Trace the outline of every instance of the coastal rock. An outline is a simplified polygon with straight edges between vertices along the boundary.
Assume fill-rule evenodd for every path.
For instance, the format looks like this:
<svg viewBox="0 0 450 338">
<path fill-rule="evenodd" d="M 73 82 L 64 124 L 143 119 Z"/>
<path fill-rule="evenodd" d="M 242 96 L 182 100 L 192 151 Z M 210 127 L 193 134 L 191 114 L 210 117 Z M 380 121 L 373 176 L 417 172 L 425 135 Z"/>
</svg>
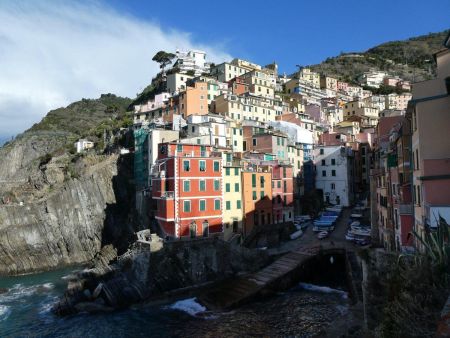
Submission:
<svg viewBox="0 0 450 338">
<path fill-rule="evenodd" d="M 0 205 L 0 275 L 10 275 L 41 271 L 72 264 L 85 263 L 93 259 L 101 250 L 103 246 L 117 242 L 121 242 L 124 247 L 128 246 L 127 238 L 133 234 L 133 230 L 127 222 L 133 193 L 127 190 L 126 175 L 120 175 L 119 171 L 123 166 L 126 159 L 114 155 L 106 157 L 97 163 L 87 168 L 78 179 L 71 179 L 56 187 L 45 198 L 26 203 L 15 203 Z M 111 244 L 99 258 L 106 266 L 113 258 L 117 252 Z"/>
</svg>

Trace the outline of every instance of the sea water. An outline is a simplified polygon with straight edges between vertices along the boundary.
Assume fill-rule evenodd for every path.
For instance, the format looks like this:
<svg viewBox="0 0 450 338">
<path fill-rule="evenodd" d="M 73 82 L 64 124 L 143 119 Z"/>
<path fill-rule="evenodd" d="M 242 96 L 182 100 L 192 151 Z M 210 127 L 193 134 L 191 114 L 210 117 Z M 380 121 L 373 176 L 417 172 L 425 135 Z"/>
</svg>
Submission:
<svg viewBox="0 0 450 338">
<path fill-rule="evenodd" d="M 347 300 L 343 291 L 338 291 L 328 288 L 318 288 L 305 283 L 292 290 L 229 312 L 217 313 L 210 312 L 194 298 L 182 299 L 172 303 L 160 305 L 138 305 L 131 308 L 110 313 L 92 314 L 83 313 L 62 318 L 54 315 L 51 311 L 52 304 L 62 295 L 67 285 L 67 277 L 74 269 L 66 269 L 57 271 L 17 277 L 0 278 L 0 337 L 97 337 L 180 337 L 269 335 L 298 335 L 307 337 L 319 333 L 333 320 L 338 316 L 345 320 L 347 305 Z"/>
</svg>

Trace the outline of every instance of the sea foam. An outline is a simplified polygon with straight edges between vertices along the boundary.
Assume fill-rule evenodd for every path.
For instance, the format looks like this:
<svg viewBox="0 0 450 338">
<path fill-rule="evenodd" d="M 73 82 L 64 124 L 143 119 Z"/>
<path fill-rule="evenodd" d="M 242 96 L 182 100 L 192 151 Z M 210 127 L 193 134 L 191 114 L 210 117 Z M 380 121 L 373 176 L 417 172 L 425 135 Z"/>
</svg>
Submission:
<svg viewBox="0 0 450 338">
<path fill-rule="evenodd" d="M 196 301 L 196 298 L 188 298 L 190 299 L 186 299 L 178 301 L 168 307 L 169 308 L 175 310 L 179 310 L 185 312 L 194 317 L 198 314 L 206 311 L 206 307 L 203 306 Z"/>
<path fill-rule="evenodd" d="M 10 307 L 5 305 L 0 304 L 0 321 L 2 321 L 6 320 L 9 316 L 11 312 Z"/>
<path fill-rule="evenodd" d="M 306 283 L 299 283 L 300 287 L 306 290 L 311 291 L 325 293 L 335 293 L 340 294 L 343 298 L 347 298 L 348 297 L 347 292 L 341 290 L 335 289 L 325 286 L 320 286 L 312 284 Z"/>
</svg>

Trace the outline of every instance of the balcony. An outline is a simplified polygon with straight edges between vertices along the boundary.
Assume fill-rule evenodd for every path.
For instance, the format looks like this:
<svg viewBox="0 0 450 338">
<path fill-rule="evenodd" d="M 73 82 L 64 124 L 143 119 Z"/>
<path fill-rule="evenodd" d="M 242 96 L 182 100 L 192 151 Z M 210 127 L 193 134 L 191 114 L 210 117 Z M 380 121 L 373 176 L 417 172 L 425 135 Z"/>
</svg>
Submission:
<svg viewBox="0 0 450 338">
<path fill-rule="evenodd" d="M 412 215 L 413 213 L 413 205 L 411 204 L 400 204 L 399 207 L 399 214 L 402 215 Z"/>
<path fill-rule="evenodd" d="M 174 191 L 166 191 L 162 193 L 161 196 L 162 199 L 174 199 L 175 195 L 174 196 Z"/>
</svg>

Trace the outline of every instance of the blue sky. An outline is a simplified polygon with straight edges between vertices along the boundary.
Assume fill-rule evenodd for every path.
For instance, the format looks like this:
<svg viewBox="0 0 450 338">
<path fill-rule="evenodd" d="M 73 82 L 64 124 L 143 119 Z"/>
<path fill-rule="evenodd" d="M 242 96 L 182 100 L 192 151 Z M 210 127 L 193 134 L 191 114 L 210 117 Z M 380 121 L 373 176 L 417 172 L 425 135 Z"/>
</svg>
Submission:
<svg viewBox="0 0 450 338">
<path fill-rule="evenodd" d="M 107 2 L 114 7 L 144 20 L 153 20 L 158 22 L 164 27 L 174 28 L 191 33 L 194 41 L 223 45 L 225 50 L 232 55 L 250 59 L 258 63 L 267 64 L 275 60 L 279 63 L 281 71 L 294 72 L 296 63 L 304 65 L 318 63 L 330 56 L 338 55 L 342 51 L 362 51 L 381 43 L 444 30 L 450 28 L 450 0 L 429 0 L 425 1 L 413 0 L 358 0 L 340 1 L 342 0 L 288 1 L 271 2 L 261 1 L 172 1 L 158 4 L 135 0 L 114 0 Z"/>
<path fill-rule="evenodd" d="M 293 73 L 296 64 L 305 65 L 317 63 L 342 51 L 362 51 L 383 42 L 402 39 L 450 28 L 450 0 L 404 1 L 391 0 L 367 1 L 344 0 L 324 1 L 187 1 L 87 0 L 75 1 L 53 0 L 41 1 L 15 0 L 0 0 L 0 141 L 23 131 L 39 121 L 50 110 L 65 106 L 82 98 L 97 98 L 103 93 L 114 93 L 121 96 L 133 97 L 147 85 L 160 68 L 150 59 L 159 50 L 173 51 L 177 48 L 186 50 L 194 48 L 206 50 L 210 61 L 219 62 L 239 57 L 264 65 L 276 61 L 281 72 Z"/>
</svg>

